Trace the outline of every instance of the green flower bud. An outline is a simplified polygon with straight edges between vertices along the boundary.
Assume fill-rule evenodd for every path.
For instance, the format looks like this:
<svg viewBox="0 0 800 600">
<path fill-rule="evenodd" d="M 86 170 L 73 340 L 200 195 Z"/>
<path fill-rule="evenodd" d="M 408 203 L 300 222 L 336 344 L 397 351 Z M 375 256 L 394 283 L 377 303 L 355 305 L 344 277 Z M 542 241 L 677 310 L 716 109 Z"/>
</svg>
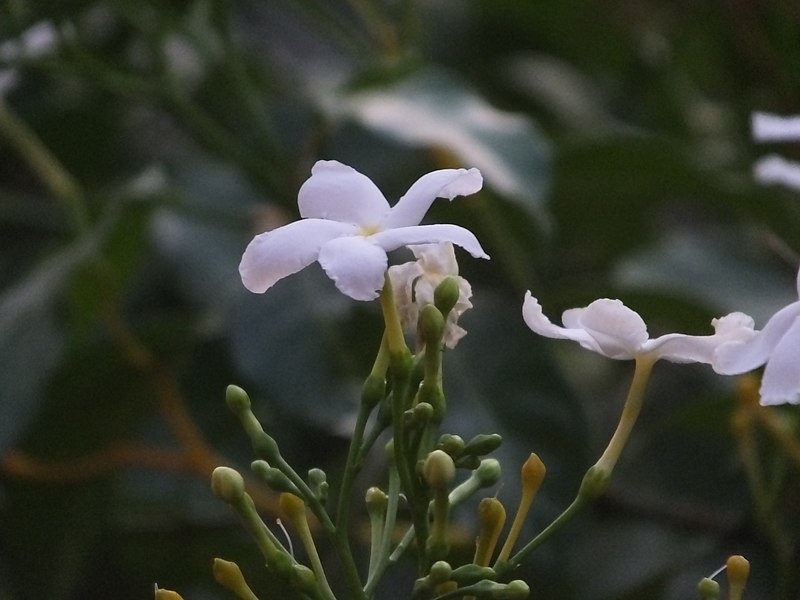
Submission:
<svg viewBox="0 0 800 600">
<path fill-rule="evenodd" d="M 459 587 L 467 585 L 472 585 L 482 580 L 487 580 L 494 581 L 497 576 L 496 572 L 491 567 L 485 566 L 480 566 L 473 564 L 465 564 L 453 570 L 451 574 L 450 578 L 458 583 Z"/>
<path fill-rule="evenodd" d="M 720 587 L 718 583 L 712 579 L 706 577 L 701 580 L 698 585 L 697 590 L 701 600 L 718 600 L 720 597 Z"/>
<path fill-rule="evenodd" d="M 492 591 L 490 597 L 496 600 L 525 600 L 529 595 L 530 589 L 527 583 L 521 580 L 514 580 L 503 586 Z"/>
<path fill-rule="evenodd" d="M 481 463 L 480 457 L 473 455 L 465 454 L 460 456 L 455 460 L 455 464 L 457 468 L 472 470 L 478 469 Z"/>
<path fill-rule="evenodd" d="M 480 434 L 475 436 L 467 442 L 463 452 L 466 454 L 471 454 L 477 456 L 483 456 L 492 452 L 498 448 L 502 442 L 502 437 L 498 434 L 495 433 L 491 434 Z"/>
<path fill-rule="evenodd" d="M 465 446 L 465 442 L 461 436 L 453 434 L 444 434 L 438 439 L 437 448 L 441 449 L 455 459 L 462 454 Z"/>
<path fill-rule="evenodd" d="M 225 393 L 226 403 L 231 411 L 237 415 L 250 410 L 251 406 L 251 402 L 249 396 L 242 388 L 235 385 L 228 385 Z"/>
<path fill-rule="evenodd" d="M 425 379 L 422 383 L 419 390 L 419 397 L 420 403 L 425 402 L 432 406 L 433 410 L 431 416 L 433 422 L 437 424 L 441 423 L 444 417 L 446 409 L 446 402 L 443 390 L 441 384 L 438 380 L 431 380 Z"/>
<path fill-rule="evenodd" d="M 495 484 L 499 479 L 502 473 L 500 463 L 496 459 L 490 458 L 482 460 L 479 466 L 475 471 L 483 487 L 487 487 Z"/>
<path fill-rule="evenodd" d="M 587 471 L 583 478 L 577 495 L 585 500 L 592 500 L 600 496 L 606 489 L 610 481 L 611 473 L 602 467 L 592 466 Z"/>
<path fill-rule="evenodd" d="M 326 479 L 326 473 L 321 469 L 317 468 L 313 468 L 308 471 L 308 478 L 307 476 L 308 485 L 314 495 L 323 502 L 327 499 L 329 487 L 329 485 Z"/>
<path fill-rule="evenodd" d="M 408 427 L 422 427 L 430 421 L 434 413 L 434 408 L 429 402 L 420 402 L 412 408 L 404 412 L 404 416 L 405 422 Z"/>
<path fill-rule="evenodd" d="M 460 297 L 460 291 L 457 280 L 453 277 L 447 276 L 438 285 L 434 291 L 434 304 L 439 311 L 446 317 L 450 311 L 454 308 Z"/>
<path fill-rule="evenodd" d="M 313 597 L 317 595 L 318 590 L 316 577 L 313 571 L 309 568 L 300 564 L 293 564 L 289 576 L 289 580 L 292 586 L 299 591 L 307 594 Z"/>
<path fill-rule="evenodd" d="M 295 564 L 290 556 L 283 552 L 276 551 L 267 565 L 273 572 L 284 578 L 290 578 L 292 574 Z"/>
<path fill-rule="evenodd" d="M 245 488 L 243 477 L 235 470 L 228 467 L 221 466 L 214 469 L 211 478 L 211 487 L 214 494 L 227 503 L 232 504 L 236 504 L 244 496 Z"/>
<path fill-rule="evenodd" d="M 445 327 L 445 320 L 441 312 L 433 305 L 428 304 L 421 310 L 419 318 L 419 330 L 425 342 L 431 346 L 439 346 Z"/>
<path fill-rule="evenodd" d="M 388 502 L 388 496 L 379 487 L 372 486 L 366 491 L 365 498 L 367 509 L 370 512 L 376 511 L 382 514 L 385 510 Z"/>
<path fill-rule="evenodd" d="M 441 450 L 433 450 L 427 457 L 424 463 L 422 471 L 423 478 L 430 488 L 438 490 L 447 490 L 452 483 L 455 477 L 455 466 L 453 460 L 448 454 Z"/>
<path fill-rule="evenodd" d="M 384 398 L 386 383 L 384 378 L 379 376 L 369 375 L 366 379 L 362 388 L 361 397 L 362 404 L 371 410 Z"/>
<path fill-rule="evenodd" d="M 433 586 L 450 580 L 453 569 L 449 563 L 443 560 L 435 561 L 429 571 L 428 577 Z"/>
<path fill-rule="evenodd" d="M 269 462 L 276 462 L 280 455 L 278 446 L 275 440 L 263 431 L 254 432 L 251 437 L 252 446 L 256 455 L 260 458 Z"/>
<path fill-rule="evenodd" d="M 283 472 L 276 468 L 270 466 L 266 461 L 260 460 L 256 460 L 251 463 L 251 470 L 272 489 L 278 492 L 285 492 L 294 494 L 300 497 L 300 494 L 296 487 Z"/>
</svg>

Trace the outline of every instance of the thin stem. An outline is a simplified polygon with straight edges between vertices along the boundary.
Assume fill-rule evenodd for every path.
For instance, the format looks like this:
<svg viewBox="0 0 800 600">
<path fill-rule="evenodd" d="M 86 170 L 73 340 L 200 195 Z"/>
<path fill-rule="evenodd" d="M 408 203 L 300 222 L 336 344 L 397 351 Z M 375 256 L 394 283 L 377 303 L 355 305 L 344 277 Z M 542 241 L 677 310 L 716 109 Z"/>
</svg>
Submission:
<svg viewBox="0 0 800 600">
<path fill-rule="evenodd" d="M 646 387 L 649 380 L 652 368 L 657 359 L 650 355 L 643 355 L 636 358 L 633 378 L 618 425 L 607 447 L 595 465 L 599 469 L 606 471 L 610 474 L 627 442 L 640 412 Z"/>
<path fill-rule="evenodd" d="M 645 354 L 636 358 L 634 374 L 618 425 L 608 445 L 598 461 L 586 473 L 576 496 L 572 503 L 549 525 L 515 554 L 505 562 L 497 561 L 495 568 L 500 572 L 508 572 L 517 566 L 534 550 L 567 524 L 583 506 L 601 494 L 606 488 L 615 465 L 628 439 L 640 412 L 645 391 L 653 366 L 657 360 L 657 356 Z"/>
<path fill-rule="evenodd" d="M 370 565 L 367 581 L 364 587 L 364 592 L 368 598 L 371 598 L 382 575 L 392 562 L 389 550 L 395 525 L 401 490 L 399 475 L 396 468 L 392 466 L 389 470 L 388 500 L 385 519 L 376 563 Z"/>
<path fill-rule="evenodd" d="M 88 232 L 90 223 L 82 189 L 78 183 L 31 129 L 11 110 L 0 95 L 0 135 L 20 154 L 53 196 L 61 202 L 68 214 L 77 236 L 83 236 Z"/>
</svg>

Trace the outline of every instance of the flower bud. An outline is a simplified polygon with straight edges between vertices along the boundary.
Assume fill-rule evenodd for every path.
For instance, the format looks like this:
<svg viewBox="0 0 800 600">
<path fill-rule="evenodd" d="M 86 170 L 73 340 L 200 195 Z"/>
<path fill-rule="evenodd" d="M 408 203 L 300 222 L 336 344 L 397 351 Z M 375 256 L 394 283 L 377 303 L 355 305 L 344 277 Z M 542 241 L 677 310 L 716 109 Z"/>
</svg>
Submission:
<svg viewBox="0 0 800 600">
<path fill-rule="evenodd" d="M 292 586 L 299 591 L 314 597 L 318 595 L 317 579 L 313 571 L 304 565 L 298 564 L 293 564 L 289 576 L 289 580 Z"/>
<path fill-rule="evenodd" d="M 726 571 L 729 584 L 729 595 L 731 600 L 739 600 L 741 599 L 748 580 L 750 569 L 750 562 L 742 556 L 738 555 L 732 555 L 726 562 Z"/>
<path fill-rule="evenodd" d="M 236 563 L 218 558 L 215 558 L 213 563 L 212 570 L 214 578 L 218 583 L 229 590 L 243 600 L 257 600 L 256 596 L 248 585 L 239 567 Z"/>
<path fill-rule="evenodd" d="M 365 501 L 368 512 L 373 512 L 373 511 L 382 513 L 386 508 L 388 502 L 388 498 L 387 494 L 377 487 L 373 486 L 366 491 L 365 497 Z"/>
<path fill-rule="evenodd" d="M 177 592 L 160 588 L 156 584 L 155 588 L 155 592 L 154 596 L 155 600 L 183 600 L 182 596 L 180 596 Z"/>
<path fill-rule="evenodd" d="M 327 499 L 329 487 L 329 485 L 326 479 L 326 473 L 321 469 L 317 468 L 313 468 L 308 471 L 308 478 L 307 476 L 308 485 L 315 497 L 323 502 Z"/>
<path fill-rule="evenodd" d="M 483 456 L 492 452 L 498 448 L 502 442 L 502 438 L 499 434 L 493 433 L 495 434 L 479 434 L 475 436 L 467 442 L 464 451 L 465 454 L 469 454 L 477 456 Z"/>
<path fill-rule="evenodd" d="M 530 589 L 527 583 L 521 580 L 513 580 L 507 584 L 492 591 L 490 595 L 491 598 L 497 600 L 525 600 L 529 595 Z"/>
<path fill-rule="evenodd" d="M 611 473 L 607 470 L 601 467 L 595 465 L 588 469 L 584 476 L 579 489 L 578 495 L 585 500 L 591 500 L 600 496 L 606 489 L 610 480 Z"/>
<path fill-rule="evenodd" d="M 278 446 L 274 438 L 262 431 L 260 431 L 251 433 L 251 441 L 254 452 L 260 458 L 269 462 L 276 462 L 280 455 Z"/>
<path fill-rule="evenodd" d="M 429 454 L 424 463 L 422 471 L 423 477 L 428 485 L 433 489 L 438 490 L 447 490 L 455 478 L 455 466 L 453 460 L 448 454 L 441 450 L 434 450 Z"/>
<path fill-rule="evenodd" d="M 491 567 L 472 564 L 465 564 L 453 570 L 451 574 L 450 578 L 455 581 L 461 586 L 471 585 L 483 580 L 494 581 L 497 576 L 496 572 Z"/>
<path fill-rule="evenodd" d="M 473 560 L 474 564 L 481 566 L 488 566 L 491 560 L 495 548 L 506 519 L 506 512 L 502 504 L 498 499 L 490 497 L 482 499 L 479 504 L 478 509 L 479 533 L 476 542 L 476 548 L 475 555 Z"/>
<path fill-rule="evenodd" d="M 453 569 L 449 563 L 443 560 L 435 561 L 430 569 L 428 576 L 429 579 L 432 584 L 437 585 L 450 580 Z"/>
<path fill-rule="evenodd" d="M 300 495 L 296 487 L 283 472 L 276 468 L 272 467 L 264 460 L 256 460 L 251 463 L 251 470 L 273 490 L 279 492 L 287 492 Z"/>
<path fill-rule="evenodd" d="M 443 279 L 437 286 L 434 291 L 434 304 L 441 314 L 446 317 L 455 306 L 459 299 L 460 293 L 458 282 L 454 277 L 448 276 Z"/>
<path fill-rule="evenodd" d="M 462 454 L 465 446 L 465 442 L 461 436 L 453 434 L 444 434 L 439 439 L 437 447 L 445 452 L 452 457 L 455 458 Z"/>
<path fill-rule="evenodd" d="M 368 410 L 372 410 L 384 397 L 385 393 L 386 383 L 384 377 L 372 375 L 369 375 L 364 382 L 361 393 L 361 402 Z"/>
<path fill-rule="evenodd" d="M 432 346 L 438 346 L 444 332 L 445 324 L 445 320 L 440 311 L 433 305 L 428 304 L 421 310 L 419 318 L 419 326 L 422 336 L 426 343 Z"/>
<path fill-rule="evenodd" d="M 211 478 L 211 487 L 214 494 L 227 503 L 232 504 L 236 503 L 244 496 L 245 488 L 243 477 L 235 470 L 228 467 L 221 466 L 214 469 Z"/>
<path fill-rule="evenodd" d="M 237 415 L 251 409 L 251 402 L 249 396 L 242 388 L 235 385 L 228 385 L 225 392 L 226 403 L 230 410 Z"/>
<path fill-rule="evenodd" d="M 697 586 L 697 590 L 701 600 L 718 600 L 720 596 L 720 587 L 718 583 L 712 579 L 706 577 L 701 580 Z"/>
<path fill-rule="evenodd" d="M 483 459 L 479 466 L 475 471 L 481 483 L 482 487 L 487 487 L 495 484 L 499 479 L 501 475 L 501 467 L 498 460 L 491 458 Z"/>
</svg>

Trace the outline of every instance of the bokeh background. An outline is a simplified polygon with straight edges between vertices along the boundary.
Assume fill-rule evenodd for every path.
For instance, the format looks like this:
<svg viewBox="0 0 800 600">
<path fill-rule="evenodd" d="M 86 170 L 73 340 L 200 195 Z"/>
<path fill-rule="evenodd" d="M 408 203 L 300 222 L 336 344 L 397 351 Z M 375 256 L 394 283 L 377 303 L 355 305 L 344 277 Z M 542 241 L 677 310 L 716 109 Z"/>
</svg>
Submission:
<svg viewBox="0 0 800 600">
<path fill-rule="evenodd" d="M 257 552 L 233 514 L 209 491 L 208 474 L 219 463 L 246 470 L 252 457 L 248 441 L 223 403 L 225 385 L 235 382 L 251 392 L 256 412 L 298 470 L 320 465 L 335 483 L 358 393 L 380 339 L 381 318 L 376 305 L 343 298 L 316 265 L 260 296 L 246 293 L 236 273 L 242 250 L 254 234 L 297 218 L 296 193 L 316 159 L 339 159 L 373 178 L 393 203 L 421 174 L 439 167 L 476 166 L 486 178 L 481 194 L 435 205 L 428 219 L 470 227 L 493 258 L 489 263 L 460 254 L 462 274 L 473 283 L 475 308 L 462 319 L 469 334 L 446 358 L 449 433 L 501 432 L 504 478 L 494 493 L 511 508 L 516 502 L 518 467 L 532 450 L 544 459 L 549 472 L 526 532 L 533 534 L 565 507 L 613 431 L 632 368 L 558 341 L 539 339 L 524 326 L 520 312 L 524 290 L 531 289 L 551 317 L 600 297 L 618 297 L 643 315 L 653 335 L 674 331 L 708 334 L 712 318 L 733 310 L 749 312 L 761 326 L 773 311 L 794 299 L 800 237 L 799 194 L 753 181 L 751 164 L 770 151 L 798 157 L 798 144 L 755 145 L 749 136 L 752 111 L 800 112 L 800 5 L 790 1 L 266 0 L 6 0 L 0 4 L 0 599 L 147 598 L 155 581 L 194 600 L 232 597 L 210 577 L 214 555 L 239 562 L 260 597 L 290 597 L 266 575 Z M 697 583 L 736 553 L 753 563 L 749 599 L 798 599 L 799 449 L 797 409 L 756 407 L 753 378 L 718 378 L 707 366 L 656 366 L 643 413 L 606 496 L 534 555 L 518 575 L 530 581 L 536 599 L 691 599 Z M 473 505 L 457 514 L 462 558 L 471 555 Z M 381 599 L 401 598 L 413 575 L 401 567 L 381 592 Z M 274 522 L 274 495 L 253 484 L 265 521 Z M 377 458 L 361 483 L 383 483 Z"/>
</svg>

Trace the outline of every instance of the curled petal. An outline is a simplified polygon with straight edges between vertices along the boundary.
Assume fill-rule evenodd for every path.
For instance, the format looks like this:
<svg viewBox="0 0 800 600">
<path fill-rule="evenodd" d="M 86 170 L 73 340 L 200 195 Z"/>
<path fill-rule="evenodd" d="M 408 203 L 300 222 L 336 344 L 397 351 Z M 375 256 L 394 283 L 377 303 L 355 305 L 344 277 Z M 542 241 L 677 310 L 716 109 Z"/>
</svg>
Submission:
<svg viewBox="0 0 800 600">
<path fill-rule="evenodd" d="M 537 299 L 528 291 L 525 296 L 522 312 L 524 321 L 532 331 L 542 336 L 558 339 L 566 339 L 576 341 L 586 348 L 596 352 L 603 353 L 595 339 L 590 336 L 582 329 L 575 329 L 560 327 L 553 324 L 543 313 L 542 308 Z"/>
<path fill-rule="evenodd" d="M 733 341 L 725 343 L 718 347 L 713 356 L 712 366 L 715 371 L 721 374 L 730 375 L 744 373 L 754 369 L 762 365 L 767 361 L 785 333 L 789 329 L 800 314 L 800 302 L 795 302 L 780 310 L 769 320 L 764 328 L 748 341 Z"/>
<path fill-rule="evenodd" d="M 377 226 L 388 214 L 390 207 L 382 193 L 369 178 L 350 167 L 336 161 L 319 161 L 312 167 L 312 175 L 301 187 L 298 194 L 298 205 L 301 216 L 305 218 L 317 218 L 337 221 L 365 226 Z"/>
<path fill-rule="evenodd" d="M 263 293 L 282 278 L 295 273 L 317 260 L 321 247 L 330 240 L 342 235 L 352 234 L 354 230 L 353 226 L 333 221 L 314 219 L 305 219 L 288 224 L 268 232 L 257 235 L 248 245 L 241 259 L 239 270 L 244 286 L 253 293 Z"/>
<path fill-rule="evenodd" d="M 391 210 L 383 224 L 384 228 L 393 228 L 414 226 L 420 223 L 436 198 L 445 198 L 451 200 L 457 196 L 470 195 L 480 190 L 482 186 L 482 175 L 476 168 L 468 169 L 447 169 L 435 171 L 425 175 L 415 182 Z"/>
<path fill-rule="evenodd" d="M 385 251 L 362 236 L 347 236 L 331 240 L 322 247 L 319 256 L 320 264 L 339 290 L 346 295 L 356 300 L 367 301 L 377 298 L 384 284 L 384 275 L 387 269 L 388 259 Z"/>
<path fill-rule="evenodd" d="M 744 313 L 736 312 L 712 321 L 715 331 L 713 335 L 700 336 L 679 334 L 669 334 L 649 341 L 643 346 L 642 351 L 655 353 L 657 357 L 678 363 L 684 363 L 693 362 L 710 364 L 717 348 L 728 342 L 742 342 L 747 341 L 755 335 L 753 328 L 753 319 Z"/>
<path fill-rule="evenodd" d="M 460 226 L 449 224 L 433 224 L 385 230 L 370 236 L 370 240 L 381 247 L 387 252 L 403 246 L 441 242 L 450 242 L 465 249 L 473 256 L 477 258 L 489 258 L 472 232 Z"/>
<path fill-rule="evenodd" d="M 436 244 L 422 244 L 410 247 L 414 255 L 418 260 L 421 266 L 424 271 L 438 274 L 442 276 L 451 275 L 458 275 L 458 266 L 452 242 L 443 242 Z"/>
<path fill-rule="evenodd" d="M 788 141 L 796 140 L 800 139 L 800 117 L 794 116 L 787 117 L 770 113 L 756 112 L 752 116 L 752 134 L 754 139 L 759 142 Z"/>
<path fill-rule="evenodd" d="M 596 341 L 598 352 L 613 359 L 630 359 L 640 353 L 643 345 L 648 339 L 648 335 L 645 323 L 637 313 L 624 305 L 621 301 L 604 298 L 596 300 L 584 308 L 565 311 L 562 320 L 566 327 L 583 330 Z"/>
<path fill-rule="evenodd" d="M 769 184 L 779 184 L 795 190 L 800 189 L 800 163 L 787 160 L 775 155 L 771 155 L 763 158 L 756 162 L 753 168 L 753 172 L 756 179 L 762 183 Z"/>
<path fill-rule="evenodd" d="M 764 370 L 760 392 L 762 405 L 770 405 L 786 403 L 796 404 L 800 403 L 800 369 L 798 369 L 798 357 L 800 357 L 800 318 L 796 317 L 793 322 L 775 347 Z"/>
</svg>

